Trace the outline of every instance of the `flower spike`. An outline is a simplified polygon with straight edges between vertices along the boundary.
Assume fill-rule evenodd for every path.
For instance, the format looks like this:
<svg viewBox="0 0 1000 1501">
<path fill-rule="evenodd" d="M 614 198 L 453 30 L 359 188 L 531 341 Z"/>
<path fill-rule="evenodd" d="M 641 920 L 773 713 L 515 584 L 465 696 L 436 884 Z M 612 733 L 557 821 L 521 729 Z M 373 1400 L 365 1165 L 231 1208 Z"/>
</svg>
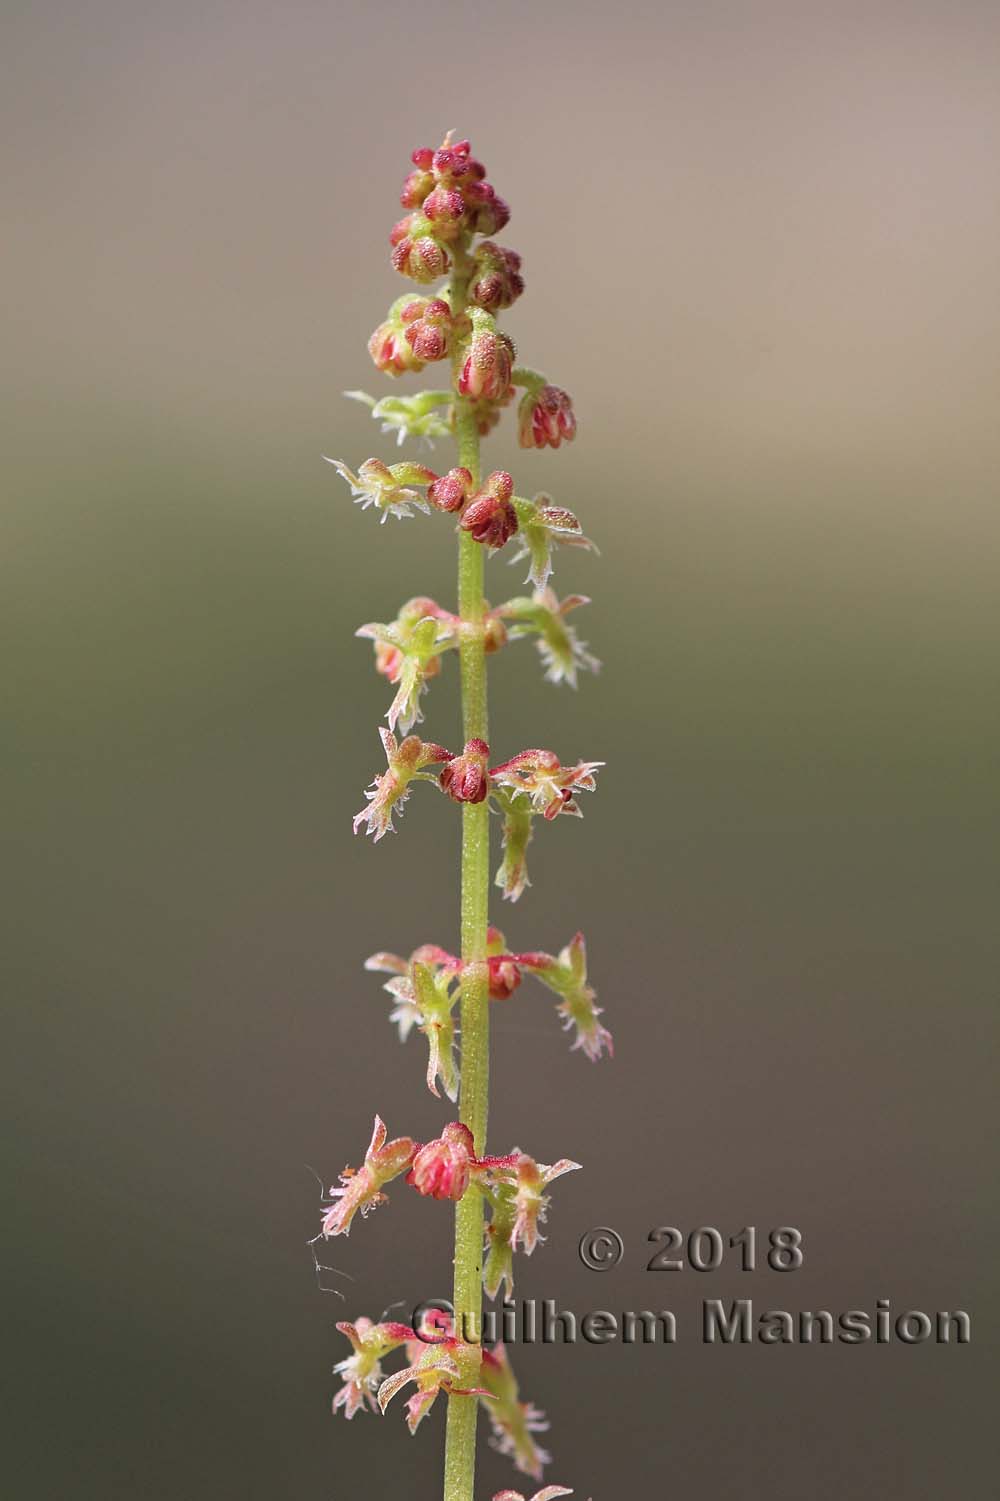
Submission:
<svg viewBox="0 0 1000 1501">
<path fill-rule="evenodd" d="M 377 1114 L 371 1140 L 361 1169 L 346 1168 L 340 1175 L 341 1186 L 330 1188 L 329 1197 L 338 1201 L 324 1212 L 321 1233 L 326 1238 L 349 1233 L 353 1217 L 360 1211 L 363 1218 L 374 1208 L 387 1200 L 382 1187 L 408 1169 L 418 1146 L 408 1137 L 399 1138 L 387 1143 L 387 1127 Z"/>
</svg>

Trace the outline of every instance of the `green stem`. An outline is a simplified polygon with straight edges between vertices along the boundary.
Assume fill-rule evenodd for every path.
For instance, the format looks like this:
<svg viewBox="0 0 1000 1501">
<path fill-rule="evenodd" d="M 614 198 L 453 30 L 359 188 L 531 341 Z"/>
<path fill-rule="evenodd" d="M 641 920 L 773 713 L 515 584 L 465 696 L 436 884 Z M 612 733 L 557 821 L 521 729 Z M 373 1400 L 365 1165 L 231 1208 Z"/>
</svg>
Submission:
<svg viewBox="0 0 1000 1501">
<path fill-rule="evenodd" d="M 485 1152 L 488 1105 L 489 1071 L 488 977 L 486 963 L 489 875 L 489 818 L 487 801 L 462 806 L 461 956 L 464 962 L 460 1008 L 461 1069 L 460 1118 L 473 1134 L 477 1156 Z M 488 739 L 487 688 L 484 636 L 484 547 L 459 531 L 458 608 L 461 620 L 460 671 L 464 739 Z M 483 1200 L 479 1191 L 471 1187 L 456 1206 L 453 1301 L 458 1335 L 478 1342 L 480 1334 L 482 1302 Z M 477 1396 L 449 1395 L 446 1433 L 444 1501 L 473 1501 L 476 1451 Z M 479 433 L 470 403 L 456 395 L 456 428 L 459 462 L 480 482 Z M 454 312 L 465 308 L 469 271 L 457 259 L 449 291 Z M 471 1355 L 463 1384 L 477 1386 L 479 1347 Z"/>
</svg>

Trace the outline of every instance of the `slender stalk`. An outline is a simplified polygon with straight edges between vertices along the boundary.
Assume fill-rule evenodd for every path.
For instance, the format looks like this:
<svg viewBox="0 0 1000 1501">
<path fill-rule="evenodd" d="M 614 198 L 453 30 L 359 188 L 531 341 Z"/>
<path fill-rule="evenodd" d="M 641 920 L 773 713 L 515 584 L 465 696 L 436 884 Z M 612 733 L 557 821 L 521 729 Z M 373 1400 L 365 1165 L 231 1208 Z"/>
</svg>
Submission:
<svg viewBox="0 0 1000 1501">
<path fill-rule="evenodd" d="M 460 1118 L 473 1134 L 477 1156 L 485 1152 L 489 1085 L 489 1025 L 486 956 L 488 917 L 489 848 L 488 804 L 462 804 L 461 954 L 464 964 L 460 1009 L 461 1078 Z M 462 624 L 460 647 L 461 696 L 464 739 L 488 739 L 487 686 L 484 638 L 484 566 L 486 549 L 465 532 L 459 531 L 458 609 Z M 483 1205 L 481 1193 L 468 1190 L 456 1206 L 453 1300 L 458 1337 L 479 1339 L 482 1303 Z M 448 1402 L 445 1460 L 444 1501 L 473 1501 L 478 1397 L 451 1395 Z M 480 478 L 479 433 L 469 401 L 456 396 L 459 465 L 469 469 L 478 485 Z M 465 309 L 468 278 L 466 267 L 458 263 L 449 287 L 453 314 Z M 475 1385 L 479 1351 L 469 1363 L 470 1385 Z"/>
</svg>

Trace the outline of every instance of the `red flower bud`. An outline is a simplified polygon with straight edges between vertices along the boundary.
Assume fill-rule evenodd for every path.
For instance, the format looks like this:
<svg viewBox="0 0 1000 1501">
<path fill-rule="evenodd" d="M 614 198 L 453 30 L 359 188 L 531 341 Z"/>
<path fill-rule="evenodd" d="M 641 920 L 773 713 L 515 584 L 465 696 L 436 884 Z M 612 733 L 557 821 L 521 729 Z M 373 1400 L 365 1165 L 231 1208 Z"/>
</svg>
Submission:
<svg viewBox="0 0 1000 1501">
<path fill-rule="evenodd" d="M 421 215 L 411 214 L 396 224 L 390 235 L 390 243 L 394 246 L 391 261 L 394 268 L 401 273 L 421 283 L 429 283 L 439 278 L 448 269 L 450 262 L 446 252 L 431 235 L 431 222 Z"/>
<path fill-rule="evenodd" d="M 440 185 L 435 187 L 423 203 L 423 212 L 435 226 L 436 232 L 447 238 L 452 238 L 458 234 L 465 212 L 465 203 L 462 193 L 456 188 L 447 188 Z"/>
<path fill-rule="evenodd" d="M 445 766 L 439 777 L 440 784 L 445 792 L 454 800 L 459 802 L 480 803 L 486 798 L 489 786 L 489 778 L 486 770 L 489 754 L 489 746 L 480 739 L 471 739 L 466 744 L 461 755 L 453 758 Z"/>
<path fill-rule="evenodd" d="M 470 297 L 472 302 L 490 312 L 509 307 L 524 290 L 524 283 L 520 273 L 521 257 L 517 252 L 498 246 L 489 240 L 480 245 L 475 253 L 476 270 L 470 285 Z"/>
<path fill-rule="evenodd" d="M 416 148 L 411 155 L 411 160 L 415 167 L 426 171 L 430 169 L 432 165 L 434 154 L 432 148 Z"/>
<path fill-rule="evenodd" d="M 566 392 L 550 384 L 526 392 L 519 406 L 519 443 L 522 448 L 558 447 L 562 441 L 572 441 L 576 431 L 576 422 L 571 399 Z"/>
<path fill-rule="evenodd" d="M 439 1199 L 460 1200 L 464 1194 L 470 1181 L 470 1169 L 475 1160 L 474 1141 L 471 1133 L 465 1125 L 455 1121 L 444 1127 L 441 1137 L 420 1147 L 415 1156 L 406 1180 L 423 1195 Z"/>
<path fill-rule="evenodd" d="M 513 956 L 509 954 L 502 954 L 487 958 L 489 998 L 497 1000 L 507 999 L 521 983 L 522 977 L 518 966 Z"/>
<path fill-rule="evenodd" d="M 419 356 L 411 343 L 407 339 L 399 320 L 391 318 L 379 325 L 369 339 L 368 350 L 377 369 L 384 373 L 396 375 L 409 371 L 419 371 L 422 367 L 424 357 Z"/>
<path fill-rule="evenodd" d="M 512 342 L 507 335 L 498 333 L 489 328 L 480 328 L 473 331 L 458 380 L 458 394 L 477 400 L 483 398 L 494 400 L 504 397 L 509 390 L 515 350 Z"/>
<path fill-rule="evenodd" d="M 448 304 L 442 297 L 428 300 L 417 299 L 402 310 L 401 319 L 405 329 L 405 338 L 410 347 L 413 357 L 422 362 L 432 362 L 446 357 L 450 350 L 453 331 L 452 315 Z"/>
<path fill-rule="evenodd" d="M 433 174 L 429 171 L 418 169 L 408 174 L 404 181 L 400 196 L 400 202 L 406 209 L 417 209 L 422 205 L 434 186 L 435 180 Z"/>
<path fill-rule="evenodd" d="M 498 471 L 488 477 L 485 488 L 469 502 L 461 518 L 460 526 L 471 534 L 476 541 L 495 549 L 501 548 L 518 529 L 517 513 L 510 499 L 513 483 L 509 475 L 502 471 Z"/>
<path fill-rule="evenodd" d="M 427 488 L 427 498 L 433 506 L 442 511 L 448 512 L 460 510 L 472 491 L 473 479 L 471 472 L 465 468 L 452 468 L 447 474 L 439 477 Z"/>
</svg>

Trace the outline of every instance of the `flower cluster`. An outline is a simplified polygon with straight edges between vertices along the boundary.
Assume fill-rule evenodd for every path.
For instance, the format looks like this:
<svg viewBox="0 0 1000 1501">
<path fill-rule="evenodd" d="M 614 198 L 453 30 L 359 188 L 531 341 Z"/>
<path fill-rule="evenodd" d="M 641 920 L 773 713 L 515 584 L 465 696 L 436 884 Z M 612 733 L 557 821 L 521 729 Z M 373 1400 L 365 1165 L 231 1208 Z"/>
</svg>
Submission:
<svg viewBox="0 0 1000 1501">
<path fill-rule="evenodd" d="M 435 1098 L 461 1101 L 461 1111 L 430 1140 L 390 1136 L 378 1115 L 361 1166 L 345 1168 L 324 1202 L 319 1238 L 347 1237 L 355 1220 L 387 1201 L 386 1187 L 400 1178 L 422 1198 L 461 1206 L 455 1265 L 463 1326 L 441 1316 L 418 1327 L 361 1317 L 336 1325 L 352 1352 L 334 1368 L 342 1383 L 333 1399 L 333 1412 L 382 1411 L 407 1387 L 406 1424 L 414 1433 L 439 1398 L 476 1398 L 488 1417 L 494 1446 L 536 1482 L 549 1458 L 536 1437 L 549 1426 L 537 1407 L 523 1400 L 505 1348 L 484 1349 L 464 1326 L 481 1308 L 480 1277 L 486 1296 L 513 1295 L 515 1255 L 532 1255 L 542 1241 L 552 1183 L 581 1166 L 567 1157 L 545 1164 L 518 1147 L 503 1155 L 487 1153 L 485 1141 L 489 1002 L 508 1002 L 531 975 L 555 995 L 557 1016 L 574 1035 L 573 1046 L 594 1061 L 613 1051 L 587 972 L 585 944 L 580 932 L 558 953 L 513 950 L 487 917 L 490 813 L 498 815 L 503 849 L 496 881 L 506 899 L 516 901 L 529 885 L 526 856 L 536 822 L 581 815 L 580 794 L 594 790 L 601 761 L 563 762 L 551 748 L 526 749 L 492 765 L 486 729 L 486 659 L 509 643 L 534 639 L 547 682 L 571 685 L 600 666 L 567 618 L 589 600 L 579 593 L 559 598 L 549 584 L 557 546 L 596 551 L 574 513 L 545 493 L 523 497 L 507 470 L 481 471 L 478 445 L 518 397 L 517 436 L 522 449 L 556 449 L 576 436 L 572 397 L 540 372 L 518 364 L 514 343 L 497 320 L 524 292 L 521 255 L 497 241 L 511 214 L 466 142 L 447 135 L 439 148 L 415 150 L 400 194 L 404 214 L 390 232 L 391 266 L 418 286 L 394 300 L 367 344 L 375 369 L 393 379 L 445 363 L 451 370 L 446 388 L 374 399 L 363 392 L 346 393 L 368 407 L 383 432 L 425 443 L 455 436 L 459 449 L 452 467 L 368 458 L 354 471 L 339 459 L 329 459 L 362 508 L 403 520 L 421 513 L 449 517 L 462 562 L 459 611 L 455 613 L 424 593 L 406 600 L 394 616 L 363 624 L 356 634 L 372 643 L 375 670 L 393 689 L 380 737 L 387 765 L 372 778 L 353 828 L 381 841 L 417 783 L 425 782 L 462 808 L 463 923 L 461 953 L 424 943 L 407 956 L 374 953 L 364 967 L 382 974 L 401 1042 L 418 1032 L 426 1042 L 426 1085 Z M 425 694 L 450 654 L 461 662 L 464 735 L 459 753 L 420 737 Z M 450 1501 L 473 1501 L 474 1432 L 449 1421 L 446 1493 Z M 526 559 L 528 591 L 491 607 L 481 582 L 488 558 L 505 549 L 513 564 Z M 537 1490 L 531 1501 L 554 1501 L 572 1492 L 554 1484 Z M 388 1375 L 382 1363 L 401 1349 L 404 1363 Z M 525 1501 L 507 1489 L 493 1501 Z"/>
</svg>

